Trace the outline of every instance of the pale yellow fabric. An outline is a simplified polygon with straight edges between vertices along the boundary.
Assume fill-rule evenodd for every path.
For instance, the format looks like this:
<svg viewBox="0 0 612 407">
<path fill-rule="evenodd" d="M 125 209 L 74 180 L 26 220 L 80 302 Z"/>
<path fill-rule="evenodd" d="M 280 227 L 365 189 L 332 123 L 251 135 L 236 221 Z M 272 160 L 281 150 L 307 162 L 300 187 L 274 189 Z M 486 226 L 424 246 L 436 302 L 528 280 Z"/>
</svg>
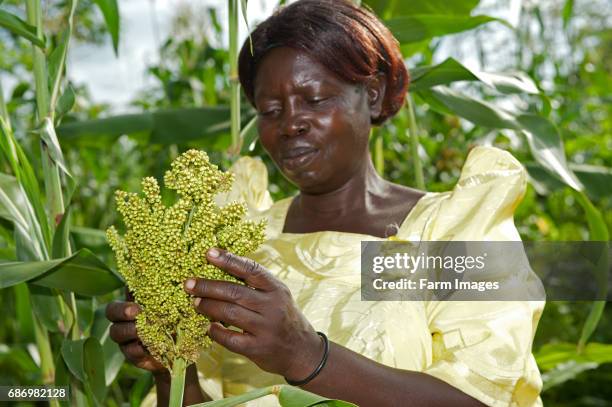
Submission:
<svg viewBox="0 0 612 407">
<path fill-rule="evenodd" d="M 268 218 L 267 241 L 252 257 L 266 267 L 287 284 L 301 310 L 315 328 L 328 334 L 331 340 L 385 365 L 430 374 L 491 406 L 540 406 L 541 377 L 531 352 L 532 341 L 544 304 L 540 302 L 366 302 L 360 300 L 360 241 L 385 239 L 355 233 L 323 232 L 300 234 L 281 233 L 291 198 L 272 203 L 267 192 L 267 172 L 260 160 L 242 157 L 233 168 L 239 181 L 229 196 L 248 200 L 251 218 Z M 400 227 L 397 238 L 409 240 L 521 240 L 513 223 L 513 212 L 523 196 L 526 184 L 526 173 L 520 163 L 508 153 L 492 147 L 477 147 L 470 152 L 457 185 L 451 192 L 429 193 L 420 200 Z M 281 377 L 263 372 L 249 360 L 214 345 L 211 350 L 204 352 L 198 364 L 204 389 L 214 398 L 239 394 L 253 388 L 284 382 Z M 528 268 L 508 264 L 507 273 L 533 278 Z M 248 407 L 278 406 L 272 397 L 248 403 Z"/>
</svg>

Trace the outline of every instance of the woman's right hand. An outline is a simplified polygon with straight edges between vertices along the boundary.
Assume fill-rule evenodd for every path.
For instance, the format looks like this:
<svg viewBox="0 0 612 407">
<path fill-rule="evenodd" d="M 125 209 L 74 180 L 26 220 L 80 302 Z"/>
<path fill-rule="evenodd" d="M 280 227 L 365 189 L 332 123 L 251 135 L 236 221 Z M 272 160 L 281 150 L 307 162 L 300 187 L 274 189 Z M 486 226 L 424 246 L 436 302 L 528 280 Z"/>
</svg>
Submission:
<svg viewBox="0 0 612 407">
<path fill-rule="evenodd" d="M 126 301 L 115 301 L 108 304 L 106 308 L 106 318 L 111 321 L 110 332 L 111 339 L 117 343 L 128 361 L 138 367 L 152 372 L 156 375 L 168 373 L 168 370 L 160 363 L 154 359 L 139 339 L 137 333 L 135 320 L 140 310 L 139 305 L 134 302 Z"/>
</svg>

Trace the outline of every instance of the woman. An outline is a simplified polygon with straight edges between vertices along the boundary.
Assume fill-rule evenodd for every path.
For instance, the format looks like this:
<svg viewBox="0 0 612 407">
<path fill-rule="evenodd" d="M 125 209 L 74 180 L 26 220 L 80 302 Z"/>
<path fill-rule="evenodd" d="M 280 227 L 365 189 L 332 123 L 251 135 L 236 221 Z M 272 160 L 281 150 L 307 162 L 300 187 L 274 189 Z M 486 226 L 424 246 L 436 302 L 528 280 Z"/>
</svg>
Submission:
<svg viewBox="0 0 612 407">
<path fill-rule="evenodd" d="M 476 148 L 470 153 L 456 189 L 447 193 L 424 193 L 385 181 L 374 170 L 368 147 L 369 129 L 393 116 L 403 104 L 409 78 L 395 39 L 374 15 L 348 1 L 301 0 L 281 10 L 257 27 L 245 45 L 240 53 L 240 80 L 246 95 L 257 111 L 260 142 L 283 174 L 301 190 L 297 196 L 272 204 L 268 196 L 265 167 L 255 159 L 243 158 L 232 167 L 237 176 L 235 188 L 225 199 L 243 198 L 248 202 L 252 219 L 267 218 L 267 241 L 249 260 L 216 249 L 208 252 L 208 261 L 245 280 L 250 288 L 225 282 L 191 279 L 185 283 L 185 290 L 196 297 L 197 311 L 240 330 L 230 329 L 215 321 L 208 332 L 215 343 L 198 364 L 205 392 L 201 388 L 195 368 L 189 369 L 185 393 L 185 404 L 231 395 L 285 380 L 317 394 L 350 401 L 361 406 L 416 406 L 539 405 L 540 377 L 531 352 L 531 343 L 542 308 L 542 303 L 512 302 L 471 303 L 449 302 L 362 302 L 360 298 L 360 241 L 384 240 L 392 235 L 405 240 L 519 240 L 511 214 L 524 193 L 525 171 L 511 155 L 493 148 Z M 131 362 L 155 373 L 158 399 L 162 405 L 168 397 L 169 375 L 139 344 L 133 320 L 139 309 L 135 303 L 116 302 L 108 306 L 107 315 L 112 322 L 111 335 Z M 249 405 L 276 405 L 270 399 Z"/>
</svg>

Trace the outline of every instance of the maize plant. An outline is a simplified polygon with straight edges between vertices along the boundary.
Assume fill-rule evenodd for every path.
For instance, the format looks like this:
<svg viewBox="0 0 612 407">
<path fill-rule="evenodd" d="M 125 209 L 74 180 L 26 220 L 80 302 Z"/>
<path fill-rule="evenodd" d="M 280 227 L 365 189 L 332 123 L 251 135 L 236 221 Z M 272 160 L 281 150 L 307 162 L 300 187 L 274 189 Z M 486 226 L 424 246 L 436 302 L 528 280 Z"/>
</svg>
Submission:
<svg viewBox="0 0 612 407">
<path fill-rule="evenodd" d="M 166 207 L 162 202 L 159 186 L 155 178 L 149 177 L 142 180 L 143 196 L 122 191 L 116 193 L 117 208 L 123 218 L 127 231 L 122 237 L 114 227 L 108 228 L 107 237 L 116 256 L 119 270 L 142 310 L 137 317 L 136 325 L 140 339 L 154 357 L 172 372 L 170 406 L 181 406 L 186 365 L 196 362 L 201 348 L 210 345 L 210 340 L 206 334 L 210 321 L 203 315 L 197 313 L 192 305 L 193 299 L 183 289 L 184 281 L 191 277 L 218 279 L 239 283 L 237 279 L 206 261 L 206 252 L 212 247 L 218 247 L 240 255 L 248 255 L 264 241 L 265 220 L 258 223 L 243 219 L 246 213 L 246 206 L 235 201 L 219 208 L 214 202 L 215 194 L 229 191 L 233 180 L 231 173 L 225 173 L 209 162 L 207 153 L 191 149 L 171 163 L 171 170 L 166 172 L 164 179 L 167 188 L 176 191 L 178 198 L 172 206 Z"/>
</svg>

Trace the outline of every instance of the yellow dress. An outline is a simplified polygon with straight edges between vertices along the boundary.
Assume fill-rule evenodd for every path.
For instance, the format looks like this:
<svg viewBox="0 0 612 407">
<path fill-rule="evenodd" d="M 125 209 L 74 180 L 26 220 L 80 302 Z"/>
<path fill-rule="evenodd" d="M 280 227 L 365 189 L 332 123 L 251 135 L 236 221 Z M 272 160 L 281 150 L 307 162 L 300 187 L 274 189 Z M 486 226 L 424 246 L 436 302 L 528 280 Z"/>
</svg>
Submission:
<svg viewBox="0 0 612 407">
<path fill-rule="evenodd" d="M 427 302 L 423 301 L 367 302 L 360 300 L 360 241 L 385 239 L 361 234 L 327 231 L 301 234 L 283 233 L 282 229 L 291 198 L 273 203 L 267 191 L 267 173 L 262 161 L 246 157 L 240 159 L 231 169 L 236 175 L 235 188 L 219 200 L 245 199 L 252 219 L 267 218 L 267 240 L 259 250 L 251 256 L 288 285 L 297 304 L 315 329 L 326 333 L 331 340 L 380 363 L 396 368 L 422 372 L 435 376 L 490 406 L 540 406 L 541 377 L 531 351 L 533 337 L 544 306 L 544 302 Z M 477 147 L 470 152 L 456 186 L 449 192 L 426 194 L 416 205 L 401 225 L 397 237 L 406 240 L 461 240 L 514 241 L 521 240 L 513 222 L 513 212 L 524 195 L 527 174 L 521 164 L 507 152 L 491 147 Z M 210 350 L 204 352 L 198 363 L 203 389 L 215 399 L 243 393 L 251 389 L 284 382 L 282 377 L 264 372 L 246 358 L 230 352 L 215 344 Z M 268 397 L 245 404 L 249 407 L 279 406 L 274 397 Z M 509 266 L 508 273 L 517 272 Z"/>
</svg>

